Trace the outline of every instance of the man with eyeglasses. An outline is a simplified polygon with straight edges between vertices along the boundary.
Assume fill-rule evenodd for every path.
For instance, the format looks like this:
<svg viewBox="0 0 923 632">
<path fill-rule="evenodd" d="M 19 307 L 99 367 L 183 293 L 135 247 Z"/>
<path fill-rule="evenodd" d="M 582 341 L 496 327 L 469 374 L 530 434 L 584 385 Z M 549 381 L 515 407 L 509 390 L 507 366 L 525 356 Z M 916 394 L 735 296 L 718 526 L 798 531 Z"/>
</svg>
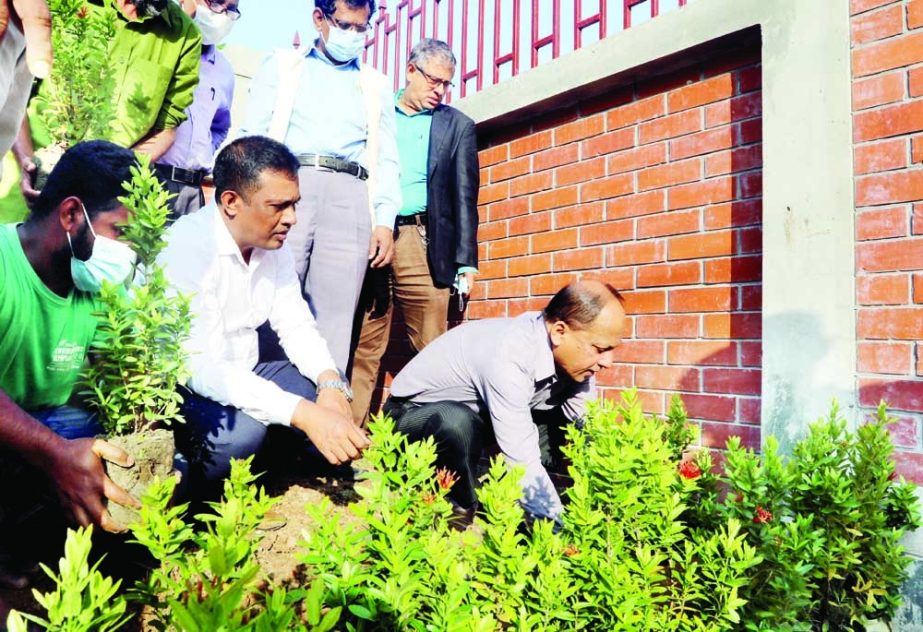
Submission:
<svg viewBox="0 0 923 632">
<path fill-rule="evenodd" d="M 202 35 L 199 82 L 195 90 L 193 102 L 186 110 L 187 119 L 176 129 L 176 139 L 171 147 L 155 165 L 156 171 L 168 191 L 176 196 L 170 199 L 171 220 L 204 207 L 203 181 L 211 171 L 215 153 L 226 138 L 230 127 L 234 84 L 234 72 L 229 62 L 217 49 L 217 45 L 226 38 L 241 15 L 238 0 L 177 0 L 184 12 L 192 18 Z"/>
<path fill-rule="evenodd" d="M 478 262 L 477 246 L 479 167 L 474 122 L 456 109 L 442 104 L 456 69 L 455 55 L 444 41 L 424 39 L 415 45 L 408 60 L 405 88 L 396 95 L 395 105 L 403 203 L 396 221 L 395 256 L 389 271 L 369 273 L 356 319 L 360 334 L 353 365 L 353 417 L 360 424 L 367 419 L 382 357 L 388 345 L 394 302 L 401 309 L 412 348 L 418 352 L 446 331 L 450 290 L 454 287 L 460 298 L 460 308 L 471 289 Z"/>
<path fill-rule="evenodd" d="M 202 38 L 192 21 L 173 0 L 89 0 L 86 6 L 92 12 L 114 12 L 115 32 L 109 46 L 114 92 L 112 96 L 114 115 L 110 124 L 103 129 L 91 130 L 84 140 L 103 139 L 148 155 L 156 162 L 174 143 L 177 128 L 186 118 L 186 109 L 191 103 L 198 80 Z M 47 143 L 47 133 L 42 126 L 41 113 L 48 100 L 48 86 L 44 83 L 29 104 L 28 117 L 12 150 L 22 171 L 21 190 L 27 202 L 32 203 L 40 195 L 32 186 L 32 175 L 35 171 L 34 149 L 37 142 Z"/>
<path fill-rule="evenodd" d="M 246 118 L 240 135 L 263 134 L 285 143 L 299 159 L 301 200 L 297 209 L 298 221 L 288 237 L 303 291 L 338 368 L 346 377 L 351 353 L 352 322 L 367 268 L 385 267 L 393 258 L 393 224 L 401 203 L 393 99 L 386 77 L 360 61 L 375 0 L 315 0 L 313 19 L 318 36 L 310 49 L 278 51 L 264 62 L 252 80 Z M 277 346 L 262 340 L 261 346 L 266 359 L 278 356 Z"/>
</svg>

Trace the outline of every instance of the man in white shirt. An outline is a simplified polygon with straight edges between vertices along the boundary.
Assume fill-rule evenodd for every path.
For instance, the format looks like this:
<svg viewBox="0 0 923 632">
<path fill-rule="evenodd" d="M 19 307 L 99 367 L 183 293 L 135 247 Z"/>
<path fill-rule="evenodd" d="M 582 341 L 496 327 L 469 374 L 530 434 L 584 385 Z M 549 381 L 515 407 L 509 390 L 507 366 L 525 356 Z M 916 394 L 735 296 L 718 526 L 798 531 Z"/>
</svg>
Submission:
<svg viewBox="0 0 923 632">
<path fill-rule="evenodd" d="M 260 450 L 269 425 L 290 426 L 302 441 L 305 436 L 332 465 L 354 460 L 369 443 L 364 433 L 352 423 L 349 405 L 351 392 L 339 373 L 301 292 L 292 257 L 284 241 L 296 221 L 295 206 L 299 200 L 298 161 L 284 145 L 265 137 L 253 136 L 236 140 L 220 152 L 214 164 L 215 202 L 177 221 L 166 234 L 167 245 L 159 259 L 174 290 L 191 296 L 192 331 L 188 343 L 190 377 L 182 410 L 186 423 L 175 427 L 180 468 L 186 467 L 191 494 L 210 489 L 228 474 L 230 458 L 245 458 Z M 279 338 L 288 360 L 260 363 L 256 328 L 267 321 Z"/>
</svg>

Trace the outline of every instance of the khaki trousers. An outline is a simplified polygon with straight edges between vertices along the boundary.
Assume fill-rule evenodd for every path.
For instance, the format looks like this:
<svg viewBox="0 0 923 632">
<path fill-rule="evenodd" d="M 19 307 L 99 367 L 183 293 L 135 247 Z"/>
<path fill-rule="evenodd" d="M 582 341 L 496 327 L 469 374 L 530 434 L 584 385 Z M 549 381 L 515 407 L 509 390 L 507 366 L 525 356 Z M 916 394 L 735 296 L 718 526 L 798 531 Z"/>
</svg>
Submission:
<svg viewBox="0 0 923 632">
<path fill-rule="evenodd" d="M 357 318 L 362 318 L 358 336 L 358 343 L 353 361 L 351 385 L 354 393 L 352 408 L 354 422 L 365 425 L 369 415 L 372 397 L 377 381 L 382 358 L 388 346 L 393 313 L 395 305 L 400 309 L 405 322 L 406 332 L 413 350 L 417 353 L 447 330 L 447 312 L 449 300 L 449 288 L 435 288 L 429 269 L 422 237 L 417 226 L 399 226 L 395 240 L 395 255 L 391 266 L 390 283 L 390 300 L 386 310 L 377 310 L 372 299 L 375 292 L 369 285 L 377 275 L 369 274 Z"/>
</svg>

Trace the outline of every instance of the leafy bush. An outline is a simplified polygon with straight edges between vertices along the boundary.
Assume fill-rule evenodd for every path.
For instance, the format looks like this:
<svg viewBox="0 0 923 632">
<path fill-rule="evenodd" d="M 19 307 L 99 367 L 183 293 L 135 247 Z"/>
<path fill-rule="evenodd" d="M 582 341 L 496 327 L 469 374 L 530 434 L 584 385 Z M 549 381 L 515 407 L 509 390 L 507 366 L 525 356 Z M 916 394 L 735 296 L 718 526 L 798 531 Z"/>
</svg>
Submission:
<svg viewBox="0 0 923 632">
<path fill-rule="evenodd" d="M 95 137 L 110 124 L 113 116 L 113 96 L 115 83 L 108 48 L 115 34 L 115 12 L 111 10 L 101 11 L 91 9 L 85 0 L 49 0 L 48 5 L 52 15 L 52 44 L 55 54 L 55 61 L 49 77 L 45 82 L 43 105 L 39 113 L 53 144 L 66 149 L 80 141 Z M 104 0 L 104 4 L 110 5 L 112 0 Z"/>
<path fill-rule="evenodd" d="M 129 597 L 150 607 L 156 628 L 167 630 L 619 630 L 861 630 L 869 619 L 890 617 L 899 604 L 898 590 L 909 563 L 897 540 L 920 523 L 912 485 L 895 481 L 885 410 L 852 435 L 834 407 L 830 417 L 814 425 L 790 458 L 782 458 L 771 438 L 762 456 L 741 448 L 736 438 L 729 442 L 724 474 L 714 472 L 709 451 L 688 452 L 695 436 L 677 399 L 665 419 L 646 417 L 630 391 L 617 406 L 604 401 L 591 408 L 584 428 L 569 430 L 572 485 L 562 522 L 538 521 L 526 527 L 519 503 L 521 470 L 494 458 L 479 493 L 484 510 L 472 529 L 460 533 L 448 528 L 452 509 L 445 497 L 455 480 L 447 471 L 434 472 L 435 448 L 431 441 L 409 444 L 388 419 L 378 418 L 370 425 L 373 445 L 366 453 L 369 470 L 347 517 L 327 500 L 307 509 L 318 526 L 304 532 L 302 559 L 312 580 L 307 587 L 287 591 L 264 581 L 253 558 L 257 525 L 272 502 L 255 485 L 246 463 L 234 463 L 224 498 L 204 520 L 205 530 L 196 534 L 182 518 L 185 507 L 169 508 L 173 480 L 160 483 L 148 494 L 136 537 L 162 565 Z M 59 579 L 59 590 L 81 593 L 80 585 Z"/>
<path fill-rule="evenodd" d="M 172 477 L 149 488 L 141 514 L 140 524 L 134 527 L 133 534 L 138 542 L 148 548 L 160 565 L 145 582 L 136 588 L 135 599 L 150 607 L 153 625 L 159 629 L 178 629 L 191 632 L 201 631 L 257 629 L 256 620 L 267 615 L 258 606 L 259 567 L 254 558 L 258 538 L 255 530 L 274 501 L 266 497 L 265 492 L 254 484 L 256 477 L 249 471 L 249 461 L 233 463 L 231 473 L 224 485 L 224 501 L 210 504 L 214 513 L 197 515 L 204 528 L 196 532 L 183 518 L 187 505 L 169 507 L 176 481 Z"/>
<path fill-rule="evenodd" d="M 156 258 L 165 245 L 163 234 L 166 227 L 168 210 L 166 204 L 169 196 L 150 167 L 149 158 L 139 154 L 140 165 L 131 169 L 132 180 L 125 184 L 127 195 L 119 198 L 130 212 L 130 218 L 123 230 L 123 237 L 137 253 L 136 275 L 141 277 L 128 291 L 123 286 L 104 283 L 100 296 L 103 307 L 95 340 L 91 352 L 93 360 L 84 371 L 85 394 L 91 406 L 97 410 L 103 427 L 110 436 L 139 430 L 151 424 L 167 424 L 180 419 L 179 410 L 182 399 L 176 388 L 188 378 L 183 344 L 189 333 L 190 319 L 188 297 L 169 294 L 169 287 L 161 266 L 156 263 Z"/>
<path fill-rule="evenodd" d="M 850 434 L 835 404 L 828 418 L 811 426 L 808 437 L 797 444 L 790 459 L 780 457 L 776 440 L 767 438 L 762 456 L 741 448 L 736 436 L 729 441 L 724 478 L 709 474 L 700 478 L 694 492 L 703 496 L 690 520 L 710 530 L 716 517 L 738 518 L 745 526 L 748 538 L 763 558 L 743 596 L 747 601 L 745 630 L 864 630 L 866 620 L 892 617 L 900 604 L 899 587 L 907 577 L 909 560 L 899 542 L 903 535 L 921 525 L 913 485 L 896 481 L 888 425 L 893 422 L 882 403 L 875 418 Z"/>
<path fill-rule="evenodd" d="M 54 582 L 56 587 L 53 591 L 43 594 L 36 590 L 33 591 L 36 601 L 47 611 L 47 620 L 24 614 L 25 618 L 47 629 L 63 632 L 81 632 L 90 630 L 104 632 L 117 629 L 127 621 L 125 598 L 117 593 L 120 583 L 102 575 L 97 569 L 99 561 L 91 567 L 88 562 L 92 541 L 92 527 L 67 531 L 64 557 L 60 560 L 58 574 L 43 564 L 42 568 Z M 25 623 L 18 615 L 13 614 L 8 625 L 12 632 L 27 631 Z"/>
</svg>

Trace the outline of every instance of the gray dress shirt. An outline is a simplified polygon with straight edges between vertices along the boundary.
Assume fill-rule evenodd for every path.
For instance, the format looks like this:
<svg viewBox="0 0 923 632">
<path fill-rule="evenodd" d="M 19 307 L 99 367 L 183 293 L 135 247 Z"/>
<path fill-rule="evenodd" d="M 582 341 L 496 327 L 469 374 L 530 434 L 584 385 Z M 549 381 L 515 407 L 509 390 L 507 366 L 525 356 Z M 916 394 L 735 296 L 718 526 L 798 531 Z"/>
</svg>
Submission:
<svg viewBox="0 0 923 632">
<path fill-rule="evenodd" d="M 595 380 L 575 383 L 568 378 L 560 379 L 557 375 L 550 342 L 541 313 L 529 312 L 514 318 L 497 318 L 470 322 L 453 329 L 431 343 L 398 374 L 391 386 L 391 396 L 409 399 L 420 404 L 449 400 L 464 404 L 491 421 L 499 448 L 509 463 L 524 465 L 526 473 L 521 482 L 524 493 L 523 504 L 527 511 L 539 516 L 556 518 L 562 510 L 560 499 L 541 461 L 537 426 L 533 423 L 531 411 L 561 407 L 568 422 L 578 421 L 584 414 L 586 401 L 595 398 Z"/>
</svg>

